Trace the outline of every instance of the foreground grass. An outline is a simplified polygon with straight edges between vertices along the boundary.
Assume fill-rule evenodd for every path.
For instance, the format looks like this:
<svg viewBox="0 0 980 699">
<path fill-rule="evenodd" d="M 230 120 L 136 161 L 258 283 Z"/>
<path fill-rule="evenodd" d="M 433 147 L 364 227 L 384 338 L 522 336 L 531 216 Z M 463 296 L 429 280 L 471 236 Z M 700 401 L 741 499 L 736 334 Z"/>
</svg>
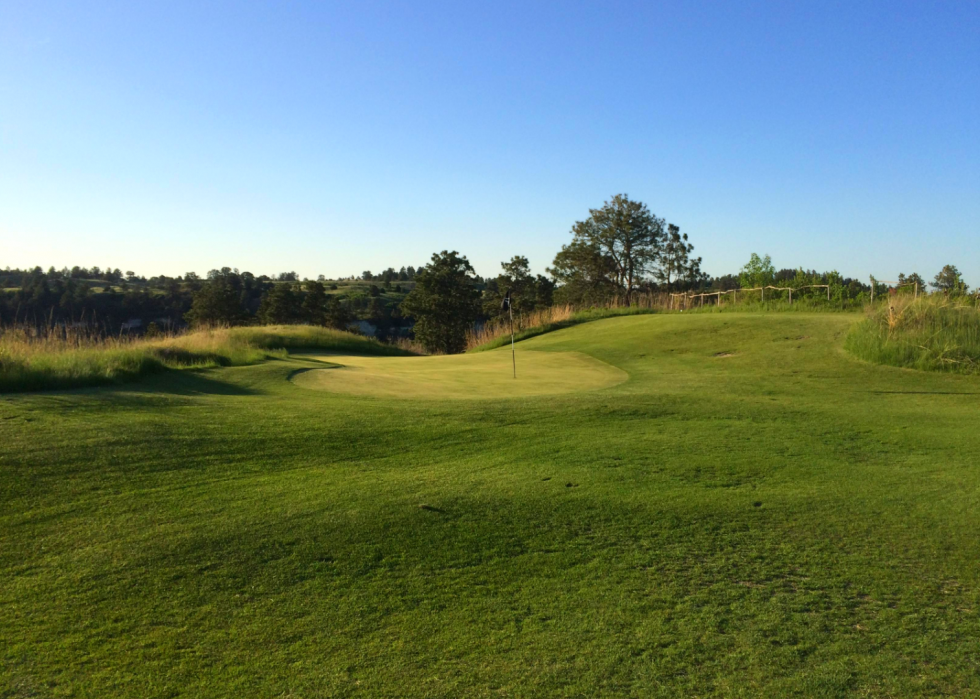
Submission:
<svg viewBox="0 0 980 699">
<path fill-rule="evenodd" d="M 846 348 L 860 358 L 879 364 L 926 370 L 980 374 L 980 312 L 971 298 L 949 298 L 935 294 L 915 300 L 903 296 L 889 304 L 876 307 L 864 322 L 855 326 L 846 341 Z"/>
<path fill-rule="evenodd" d="M 147 374 L 174 369 L 194 369 L 251 364 L 264 359 L 285 357 L 289 348 L 301 348 L 373 354 L 394 355 L 407 353 L 367 338 L 340 331 L 310 326 L 262 326 L 200 330 L 162 339 L 125 339 L 89 340 L 85 338 L 33 338 L 18 330 L 0 331 L 0 392 L 72 388 L 134 380 Z"/>
<path fill-rule="evenodd" d="M 901 370 L 854 361 L 840 349 L 854 317 L 842 314 L 678 314 L 606 319 L 538 337 L 521 344 L 518 352 L 581 352 L 628 374 L 629 380 L 597 391 L 514 399 L 416 401 L 308 390 L 288 380 L 312 361 L 295 357 L 248 366 L 160 374 L 123 386 L 0 398 L 0 696 L 155 697 L 799 696 L 975 696 L 980 694 L 980 539 L 980 433 L 976 429 L 978 377 Z M 419 370 L 418 389 L 440 378 Z"/>
</svg>

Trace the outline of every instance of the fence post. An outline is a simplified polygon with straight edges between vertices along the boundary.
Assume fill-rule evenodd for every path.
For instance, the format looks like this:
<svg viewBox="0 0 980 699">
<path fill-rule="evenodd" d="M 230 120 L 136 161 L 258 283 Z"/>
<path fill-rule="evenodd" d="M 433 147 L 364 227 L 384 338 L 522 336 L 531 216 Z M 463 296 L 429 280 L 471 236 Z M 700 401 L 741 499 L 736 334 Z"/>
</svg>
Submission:
<svg viewBox="0 0 980 699">
<path fill-rule="evenodd" d="M 873 276 L 870 277 L 871 285 L 871 303 L 873 306 L 874 297 L 875 285 L 875 281 Z"/>
<path fill-rule="evenodd" d="M 827 297 L 828 303 L 830 300 L 830 285 L 827 285 Z"/>
<path fill-rule="evenodd" d="M 789 303 L 791 306 L 792 302 L 792 288 L 789 288 Z"/>
</svg>

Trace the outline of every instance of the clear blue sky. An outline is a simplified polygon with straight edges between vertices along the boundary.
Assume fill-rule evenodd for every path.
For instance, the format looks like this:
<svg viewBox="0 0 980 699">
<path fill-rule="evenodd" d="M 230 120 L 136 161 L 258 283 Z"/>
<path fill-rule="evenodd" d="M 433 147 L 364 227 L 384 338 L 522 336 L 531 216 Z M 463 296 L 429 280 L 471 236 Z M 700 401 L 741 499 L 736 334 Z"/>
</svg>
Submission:
<svg viewBox="0 0 980 699">
<path fill-rule="evenodd" d="M 61 2 L 0 0 L 0 266 L 109 265 L 147 275 L 232 266 L 262 274 L 294 269 L 304 276 L 336 276 L 426 262 L 433 251 L 457 248 L 485 275 L 496 274 L 501 260 L 524 253 L 542 273 L 577 221 L 616 192 L 626 192 L 689 233 L 710 274 L 736 271 L 753 251 L 770 253 L 777 267 L 836 268 L 847 276 L 890 278 L 904 270 L 932 277 L 944 263 L 956 263 L 972 285 L 980 284 L 980 7 L 976 2 L 501 2 Z"/>
</svg>

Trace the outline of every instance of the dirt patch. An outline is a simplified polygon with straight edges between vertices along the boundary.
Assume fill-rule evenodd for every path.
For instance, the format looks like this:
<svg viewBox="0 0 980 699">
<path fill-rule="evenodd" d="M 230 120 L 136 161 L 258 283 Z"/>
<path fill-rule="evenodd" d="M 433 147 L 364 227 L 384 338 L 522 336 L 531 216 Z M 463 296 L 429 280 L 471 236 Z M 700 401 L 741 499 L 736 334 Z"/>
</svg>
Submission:
<svg viewBox="0 0 980 699">
<path fill-rule="evenodd" d="M 713 355 L 713 357 L 718 358 L 725 358 L 732 357 L 736 355 L 736 353 L 731 351 L 721 351 L 723 352 L 718 352 Z"/>
</svg>

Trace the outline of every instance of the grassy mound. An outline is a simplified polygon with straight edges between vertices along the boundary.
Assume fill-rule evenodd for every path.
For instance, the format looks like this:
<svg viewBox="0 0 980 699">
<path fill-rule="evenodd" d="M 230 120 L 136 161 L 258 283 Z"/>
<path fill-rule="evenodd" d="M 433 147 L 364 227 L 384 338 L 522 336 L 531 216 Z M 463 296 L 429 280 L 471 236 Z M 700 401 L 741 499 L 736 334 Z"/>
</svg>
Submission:
<svg viewBox="0 0 980 699">
<path fill-rule="evenodd" d="M 533 313 L 519 321 L 515 328 L 514 341 L 521 341 L 558 330 L 606 318 L 651 314 L 660 312 L 664 309 L 641 307 L 599 307 L 576 310 L 570 306 L 554 306 Z M 500 319 L 489 324 L 478 332 L 469 334 L 467 346 L 467 352 L 481 352 L 511 345 L 510 325 L 506 319 Z"/>
<path fill-rule="evenodd" d="M 150 373 L 172 369 L 201 368 L 250 364 L 267 358 L 284 356 L 289 348 L 321 349 L 339 352 L 392 355 L 406 353 L 371 339 L 332 329 L 307 326 L 264 326 L 200 330 L 161 339 L 91 339 L 84 337 L 34 337 L 21 330 L 0 331 L 0 393 L 72 388 L 131 380 Z"/>
<path fill-rule="evenodd" d="M 328 357 L 332 368 L 307 370 L 297 373 L 294 380 L 298 385 L 308 388 L 355 395 L 411 399 L 500 399 L 590 391 L 621 383 L 629 377 L 625 372 L 587 355 L 575 352 L 541 352 L 522 350 L 517 353 L 517 380 L 513 374 L 511 351 L 503 350 L 471 354 L 406 358 L 348 357 Z"/>
<path fill-rule="evenodd" d="M 937 295 L 912 300 L 903 296 L 888 305 L 874 309 L 865 321 L 854 326 L 846 340 L 845 347 L 856 356 L 874 363 L 925 370 L 980 374 L 980 313 L 971 299 L 951 299 Z"/>
</svg>

